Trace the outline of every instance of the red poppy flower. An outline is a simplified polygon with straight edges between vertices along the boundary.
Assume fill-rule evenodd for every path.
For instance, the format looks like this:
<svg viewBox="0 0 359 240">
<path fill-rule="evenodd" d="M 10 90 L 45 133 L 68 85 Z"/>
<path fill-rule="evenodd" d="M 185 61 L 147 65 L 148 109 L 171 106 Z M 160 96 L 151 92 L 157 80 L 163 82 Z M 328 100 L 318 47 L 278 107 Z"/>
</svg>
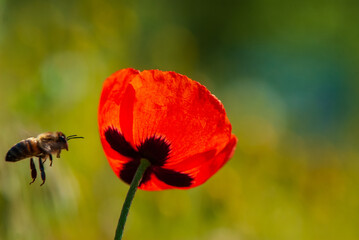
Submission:
<svg viewBox="0 0 359 240">
<path fill-rule="evenodd" d="M 98 121 L 101 140 L 106 156 L 115 174 L 124 181 L 130 184 L 142 157 L 148 159 L 151 164 L 144 174 L 139 186 L 142 190 L 160 190 L 174 188 L 191 188 L 202 184 L 221 168 L 233 154 L 237 139 L 231 132 L 231 126 L 221 102 L 202 85 L 182 75 L 172 72 L 165 72 L 157 70 L 151 70 L 140 72 L 133 69 L 123 69 L 110 76 L 104 83 L 99 106 Z"/>
</svg>

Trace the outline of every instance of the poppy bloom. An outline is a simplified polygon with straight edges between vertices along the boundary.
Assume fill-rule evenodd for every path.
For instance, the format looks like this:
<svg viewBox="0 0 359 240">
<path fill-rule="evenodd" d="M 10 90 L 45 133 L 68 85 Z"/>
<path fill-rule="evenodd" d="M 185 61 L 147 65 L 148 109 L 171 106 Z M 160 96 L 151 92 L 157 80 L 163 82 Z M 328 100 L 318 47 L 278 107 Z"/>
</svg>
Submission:
<svg viewBox="0 0 359 240">
<path fill-rule="evenodd" d="M 181 74 L 156 70 L 140 71 L 132 69 L 123 69 L 110 76 L 104 83 L 98 111 L 98 121 L 101 140 L 105 153 L 110 165 L 117 176 L 125 182 L 130 184 L 140 163 L 140 159 L 145 158 L 151 163 L 144 173 L 138 188 L 145 190 L 161 190 L 175 188 L 185 189 L 197 186 L 205 182 L 225 164 L 233 154 L 237 139 L 231 132 L 231 126 L 221 102 L 202 85 Z"/>
</svg>

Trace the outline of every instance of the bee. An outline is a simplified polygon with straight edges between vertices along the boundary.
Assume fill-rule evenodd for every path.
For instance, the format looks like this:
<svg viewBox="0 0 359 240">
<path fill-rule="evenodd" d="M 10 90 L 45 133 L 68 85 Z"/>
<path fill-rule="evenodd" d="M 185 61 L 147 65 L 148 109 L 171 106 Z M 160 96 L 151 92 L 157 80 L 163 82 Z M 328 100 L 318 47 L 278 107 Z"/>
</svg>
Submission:
<svg viewBox="0 0 359 240">
<path fill-rule="evenodd" d="M 7 153 L 5 159 L 8 162 L 16 162 L 23 159 L 30 158 L 30 165 L 32 181 L 30 184 L 34 182 L 37 176 L 37 172 L 33 158 L 33 157 L 37 157 L 39 162 L 39 166 L 41 174 L 42 182 L 41 186 L 45 183 L 46 175 L 44 169 L 44 163 L 49 157 L 50 161 L 50 166 L 52 166 L 53 159 L 52 154 L 56 154 L 57 158 L 61 158 L 60 157 L 61 150 L 66 149 L 68 152 L 68 141 L 72 139 L 84 138 L 76 135 L 71 135 L 66 137 L 62 132 L 47 132 L 38 135 L 37 137 L 31 137 L 21 141 L 14 145 Z"/>
</svg>

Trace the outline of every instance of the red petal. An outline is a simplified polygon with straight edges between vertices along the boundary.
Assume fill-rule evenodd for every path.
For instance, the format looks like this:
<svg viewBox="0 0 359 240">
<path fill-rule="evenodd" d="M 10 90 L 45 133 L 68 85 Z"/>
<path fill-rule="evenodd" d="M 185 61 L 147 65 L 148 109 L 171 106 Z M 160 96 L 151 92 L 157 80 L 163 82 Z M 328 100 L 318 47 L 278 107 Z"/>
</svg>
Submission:
<svg viewBox="0 0 359 240">
<path fill-rule="evenodd" d="M 136 93 L 136 103 L 133 110 L 133 124 L 135 145 L 139 145 L 142 140 L 155 134 L 160 135 L 164 135 L 171 143 L 172 150 L 170 162 L 177 162 L 189 156 L 206 151 L 213 148 L 219 150 L 223 149 L 231 138 L 231 126 L 220 101 L 203 86 L 185 76 L 172 72 L 164 72 L 157 70 L 151 70 L 142 72 L 131 81 L 131 85 L 133 86 Z"/>
<path fill-rule="evenodd" d="M 202 184 L 219 169 L 230 158 L 236 143 L 236 138 L 231 133 L 231 126 L 221 102 L 203 86 L 185 76 L 172 72 L 164 72 L 157 70 L 144 71 L 140 73 L 132 69 L 126 69 L 116 73 L 106 80 L 101 98 L 99 110 L 99 125 L 101 138 L 105 152 L 114 171 L 118 175 L 123 163 L 129 161 L 112 149 L 104 138 L 104 130 L 109 126 L 113 126 L 118 129 L 135 149 L 146 139 L 152 136 L 162 136 L 170 143 L 171 151 L 164 168 L 187 174 L 193 178 L 192 187 Z M 153 173 L 148 181 L 140 186 L 143 190 L 161 190 L 175 187 L 163 183 Z"/>
<path fill-rule="evenodd" d="M 186 189 L 195 187 L 200 185 L 205 182 L 221 168 L 232 156 L 234 152 L 237 141 L 237 139 L 233 134 L 232 137 L 224 149 L 223 149 L 214 156 L 213 155 L 213 150 L 210 150 L 204 153 L 200 153 L 190 157 L 175 165 L 173 165 L 168 169 L 175 169 L 180 172 L 185 173 L 192 177 L 194 180 L 191 186 L 187 187 L 182 187 L 182 189 Z M 171 189 L 175 187 L 166 184 L 160 181 L 156 176 L 152 175 L 152 179 L 145 184 L 140 187 L 140 189 L 153 191 L 157 190 Z"/>
<path fill-rule="evenodd" d="M 190 170 L 184 171 L 182 172 L 188 174 L 192 177 L 194 178 L 193 185 L 190 187 L 194 187 L 202 184 L 209 179 L 209 177 L 215 174 L 232 156 L 234 152 L 237 141 L 237 139 L 233 134 L 231 138 L 231 139 L 225 147 L 225 148 L 220 151 L 216 156 L 211 159 L 207 159 L 207 161 L 204 159 L 203 163 L 194 168 Z"/>
<path fill-rule="evenodd" d="M 127 90 L 130 82 L 139 72 L 139 71 L 132 69 L 123 69 L 111 75 L 104 83 L 98 111 L 98 121 L 101 141 L 109 162 L 112 168 L 117 175 L 122 168 L 122 165 L 132 159 L 123 156 L 111 148 L 104 135 L 105 131 L 108 127 L 112 126 L 119 130 L 126 136 L 132 138 L 132 116 L 125 117 L 122 119 L 131 119 L 126 121 L 127 120 L 120 121 L 120 115 L 132 110 L 129 101 L 132 98 L 127 96 L 131 94 L 131 90 Z"/>
</svg>

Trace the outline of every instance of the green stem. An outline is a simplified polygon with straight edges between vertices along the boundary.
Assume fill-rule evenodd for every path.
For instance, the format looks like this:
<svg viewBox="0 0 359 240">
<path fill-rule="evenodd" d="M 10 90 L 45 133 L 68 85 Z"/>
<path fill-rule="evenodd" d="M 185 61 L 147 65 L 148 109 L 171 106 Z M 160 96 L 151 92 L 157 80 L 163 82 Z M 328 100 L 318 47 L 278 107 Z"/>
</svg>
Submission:
<svg viewBox="0 0 359 240">
<path fill-rule="evenodd" d="M 150 165 L 150 162 L 146 159 L 141 159 L 140 164 L 136 172 L 131 184 L 124 203 L 122 209 L 120 217 L 118 223 L 116 231 L 115 240 L 121 240 L 123 234 L 124 228 L 129 210 L 133 199 L 140 182 L 145 171 Z"/>
</svg>

